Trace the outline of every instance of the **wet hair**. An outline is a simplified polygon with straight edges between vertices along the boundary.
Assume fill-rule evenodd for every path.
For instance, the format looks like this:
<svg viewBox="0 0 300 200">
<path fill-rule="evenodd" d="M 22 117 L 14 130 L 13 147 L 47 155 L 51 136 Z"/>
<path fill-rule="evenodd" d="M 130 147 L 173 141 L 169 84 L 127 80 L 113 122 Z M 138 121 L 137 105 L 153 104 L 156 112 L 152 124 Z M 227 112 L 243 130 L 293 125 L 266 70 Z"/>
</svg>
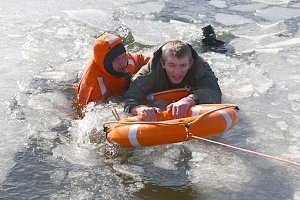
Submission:
<svg viewBox="0 0 300 200">
<path fill-rule="evenodd" d="M 169 41 L 163 45 L 162 50 L 162 59 L 163 63 L 167 58 L 167 57 L 172 56 L 179 58 L 181 58 L 187 56 L 189 57 L 190 62 L 193 62 L 193 60 L 191 48 L 188 44 L 179 40 L 171 40 L 173 41 Z"/>
</svg>

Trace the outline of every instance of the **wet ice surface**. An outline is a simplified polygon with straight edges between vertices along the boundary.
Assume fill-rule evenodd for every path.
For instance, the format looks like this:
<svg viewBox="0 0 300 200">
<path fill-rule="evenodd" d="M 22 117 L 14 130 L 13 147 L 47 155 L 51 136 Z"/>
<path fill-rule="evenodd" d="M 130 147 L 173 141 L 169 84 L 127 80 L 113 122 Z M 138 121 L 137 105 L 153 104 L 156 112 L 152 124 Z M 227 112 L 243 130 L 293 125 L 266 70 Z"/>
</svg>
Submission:
<svg viewBox="0 0 300 200">
<path fill-rule="evenodd" d="M 226 2 L 225 1 L 217 0 L 213 0 L 208 3 L 218 8 L 223 8 L 227 7 L 226 4 Z"/>
<path fill-rule="evenodd" d="M 0 176 L 3 181 L 0 197 L 12 199 L 24 196 L 29 199 L 41 195 L 45 198 L 54 199 L 143 199 L 147 198 L 154 199 L 285 199 L 300 200 L 300 175 L 298 167 L 204 142 L 197 141 L 137 149 L 123 149 L 107 142 L 102 131 L 104 122 L 114 120 L 111 110 L 113 106 L 124 117 L 122 104 L 113 100 L 105 104 L 90 104 L 84 117 L 78 118 L 73 102 L 72 85 L 80 68 L 84 66 L 91 53 L 91 45 L 96 36 L 107 31 L 117 32 L 126 38 L 129 50 L 141 49 L 148 53 L 167 40 L 175 38 L 190 42 L 198 51 L 202 33 L 201 27 L 212 23 L 218 35 L 223 37 L 234 49 L 235 53 L 227 55 L 210 52 L 201 55 L 209 63 L 218 77 L 223 93 L 223 102 L 237 104 L 240 108 L 240 121 L 231 131 L 212 139 L 225 143 L 300 162 L 300 129 L 299 62 L 299 14 L 300 3 L 293 1 L 285 1 L 259 0 L 251 2 L 236 3 L 227 1 L 216 0 L 208 2 L 203 0 L 201 8 L 196 1 L 159 1 L 155 2 L 139 1 L 100 1 L 107 4 L 105 9 L 96 2 L 89 2 L 87 6 L 70 7 L 64 6 L 61 12 L 27 29 L 27 35 L 9 33 L 9 40 L 26 38 L 20 49 L 22 57 L 15 60 L 16 65 L 21 63 L 35 73 L 29 78 L 18 80 L 19 89 L 12 100 L 7 101 L 8 113 L 17 123 L 8 120 L 3 127 L 9 131 L 1 142 L 1 167 L 5 167 Z M 90 143 L 88 135 L 94 131 L 99 131 L 101 143 L 96 145 Z M 3 63 L 8 64 L 14 51 L 2 43 L 6 50 Z M 25 143 L 25 148 L 19 151 L 19 146 Z M 2 32 L 10 29 L 2 26 Z M 142 47 L 150 44 L 149 48 Z"/>
<path fill-rule="evenodd" d="M 176 39 L 180 39 L 186 41 L 196 40 L 201 34 L 202 36 L 202 31 L 199 25 L 191 25 L 191 24 L 175 20 L 173 20 L 167 23 L 165 22 L 154 22 L 150 20 L 141 20 L 133 21 L 130 19 L 123 19 L 123 24 L 127 26 L 131 27 L 135 40 L 140 43 L 148 45 L 155 45 L 162 44 L 168 40 Z M 149 27 L 149 31 L 146 33 L 143 32 L 145 31 L 139 28 L 143 26 Z M 160 30 L 160 34 L 156 34 L 158 30 Z"/>
<path fill-rule="evenodd" d="M 233 25 L 244 24 L 253 22 L 252 20 L 236 15 L 227 14 L 221 13 L 217 13 L 216 16 L 216 21 L 223 24 L 227 26 Z"/>
<path fill-rule="evenodd" d="M 118 22 L 115 22 L 113 19 L 113 11 L 110 9 L 105 10 L 105 11 L 93 9 L 87 9 L 85 10 L 71 10 L 65 11 L 66 14 L 70 16 L 70 17 L 80 21 L 82 21 L 87 24 L 94 27 L 102 27 L 104 31 L 105 30 L 111 30 L 118 25 Z"/>
<path fill-rule="evenodd" d="M 259 3 L 254 3 L 254 4 L 238 5 L 229 7 L 230 11 L 231 10 L 242 12 L 254 12 L 259 9 L 262 9 L 268 6 L 267 4 Z"/>
<path fill-rule="evenodd" d="M 267 8 L 256 11 L 256 15 L 264 18 L 265 19 L 272 21 L 282 20 L 291 19 L 289 18 L 299 17 L 300 13 L 300 10 L 298 9 L 289 8 L 281 7 L 269 7 L 271 8 Z M 275 15 L 272 13 L 280 13 L 279 15 Z"/>
</svg>

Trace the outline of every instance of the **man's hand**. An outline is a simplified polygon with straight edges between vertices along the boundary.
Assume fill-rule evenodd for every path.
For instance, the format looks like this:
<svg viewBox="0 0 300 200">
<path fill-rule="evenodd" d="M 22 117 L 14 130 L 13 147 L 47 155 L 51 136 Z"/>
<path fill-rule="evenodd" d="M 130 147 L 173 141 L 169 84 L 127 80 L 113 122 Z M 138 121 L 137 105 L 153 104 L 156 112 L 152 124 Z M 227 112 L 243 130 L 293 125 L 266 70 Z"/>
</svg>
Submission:
<svg viewBox="0 0 300 200">
<path fill-rule="evenodd" d="M 146 121 L 157 121 L 156 114 L 157 112 L 161 112 L 161 110 L 159 108 L 155 107 L 150 107 L 143 105 L 142 106 L 138 106 L 131 109 L 131 113 L 134 115 L 141 115 L 144 119 Z"/>
<path fill-rule="evenodd" d="M 193 99 L 189 97 L 185 97 L 176 102 L 172 103 L 167 106 L 167 111 L 172 113 L 172 114 L 175 119 L 182 118 L 187 116 L 187 112 L 189 108 L 195 105 L 195 103 Z"/>
</svg>

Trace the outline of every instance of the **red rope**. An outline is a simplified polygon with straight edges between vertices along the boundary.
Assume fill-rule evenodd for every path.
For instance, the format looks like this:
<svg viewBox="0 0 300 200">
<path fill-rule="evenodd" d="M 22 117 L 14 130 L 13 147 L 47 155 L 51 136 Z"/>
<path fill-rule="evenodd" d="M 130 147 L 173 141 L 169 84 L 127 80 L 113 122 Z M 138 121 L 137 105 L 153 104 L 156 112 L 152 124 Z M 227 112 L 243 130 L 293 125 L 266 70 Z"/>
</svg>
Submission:
<svg viewBox="0 0 300 200">
<path fill-rule="evenodd" d="M 288 163 L 293 165 L 300 166 L 300 164 L 299 162 L 291 161 L 286 159 L 280 158 L 273 156 L 257 152 L 234 146 L 219 142 L 215 141 L 200 137 L 196 136 L 193 135 L 192 138 L 201 140 L 215 144 L 216 144 L 227 147 L 238 150 L 249 153 L 253 154 L 267 158 L 275 160 L 282 162 Z"/>
</svg>

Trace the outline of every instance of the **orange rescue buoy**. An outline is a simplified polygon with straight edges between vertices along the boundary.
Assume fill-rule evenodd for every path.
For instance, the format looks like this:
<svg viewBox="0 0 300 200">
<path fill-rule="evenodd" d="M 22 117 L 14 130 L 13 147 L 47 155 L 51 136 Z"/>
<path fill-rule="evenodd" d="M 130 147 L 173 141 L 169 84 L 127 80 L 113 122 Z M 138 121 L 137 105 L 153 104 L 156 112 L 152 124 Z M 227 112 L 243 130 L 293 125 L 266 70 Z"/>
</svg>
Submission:
<svg viewBox="0 0 300 200">
<path fill-rule="evenodd" d="M 174 119 L 171 113 L 165 111 L 161 113 L 157 113 L 158 122 L 145 122 L 141 116 L 137 116 L 131 117 L 114 122 L 110 122 L 111 126 L 107 127 L 108 122 L 104 124 L 106 134 L 108 141 L 119 144 L 125 147 L 132 147 L 151 146 L 175 143 L 185 141 L 192 139 L 191 136 L 206 137 L 211 136 L 225 132 L 235 126 L 238 120 L 238 108 L 236 105 L 224 104 L 203 104 L 194 106 L 189 109 L 187 117 L 178 119 Z"/>
</svg>

